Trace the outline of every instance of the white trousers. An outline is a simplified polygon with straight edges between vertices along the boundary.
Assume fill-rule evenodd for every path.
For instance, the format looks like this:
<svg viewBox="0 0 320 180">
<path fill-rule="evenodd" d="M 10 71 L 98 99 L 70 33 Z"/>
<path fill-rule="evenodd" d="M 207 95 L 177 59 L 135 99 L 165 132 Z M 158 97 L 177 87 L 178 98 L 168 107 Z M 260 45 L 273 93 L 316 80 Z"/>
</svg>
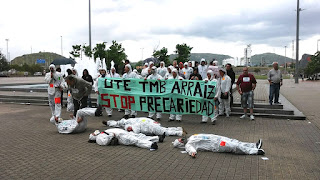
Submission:
<svg viewBox="0 0 320 180">
<path fill-rule="evenodd" d="M 49 104 L 52 114 L 52 116 L 59 117 L 61 116 L 61 91 L 57 90 L 56 90 L 54 95 L 52 95 L 48 94 L 48 98 Z"/>
</svg>

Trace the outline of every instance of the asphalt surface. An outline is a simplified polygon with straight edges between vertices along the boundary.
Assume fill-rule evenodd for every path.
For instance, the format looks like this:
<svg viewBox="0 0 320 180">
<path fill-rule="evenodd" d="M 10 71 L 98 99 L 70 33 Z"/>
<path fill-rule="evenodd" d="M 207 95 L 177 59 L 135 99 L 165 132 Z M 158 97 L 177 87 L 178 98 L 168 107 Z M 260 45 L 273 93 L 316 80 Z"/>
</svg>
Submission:
<svg viewBox="0 0 320 180">
<path fill-rule="evenodd" d="M 260 118 L 256 117 L 255 122 L 248 119 L 242 120 L 235 116 L 228 118 L 223 117 L 219 118 L 216 125 L 206 124 L 200 124 L 201 116 L 195 115 L 184 115 L 181 122 L 167 122 L 168 115 L 164 115 L 160 123 L 164 126 L 181 126 L 185 128 L 189 135 L 197 133 L 213 133 L 248 142 L 256 142 L 259 138 L 263 139 L 263 148 L 266 152 L 265 156 L 251 155 L 237 155 L 225 153 L 199 152 L 197 158 L 193 159 L 186 154 L 182 153 L 182 149 L 173 148 L 171 143 L 177 137 L 166 137 L 165 142 L 159 144 L 159 150 L 151 151 L 132 146 L 101 146 L 87 142 L 89 134 L 97 129 L 102 130 L 109 128 L 101 124 L 102 120 L 114 119 L 119 120 L 124 114 L 116 111 L 111 119 L 105 116 L 99 117 L 89 117 L 88 127 L 86 132 L 78 134 L 72 134 L 66 135 L 58 134 L 55 126 L 49 123 L 50 113 L 50 107 L 7 104 L 0 104 L 0 163 L 0 179 L 320 179 L 320 135 L 319 120 L 320 116 L 319 105 L 319 82 L 302 82 L 298 85 L 286 80 L 280 92 L 307 116 L 307 120 L 300 121 Z M 68 119 L 69 112 L 63 109 L 62 118 Z M 138 117 L 147 116 L 147 113 L 139 112 Z M 305 92 L 302 98 L 300 92 Z M 263 160 L 266 156 L 267 160 Z"/>
</svg>

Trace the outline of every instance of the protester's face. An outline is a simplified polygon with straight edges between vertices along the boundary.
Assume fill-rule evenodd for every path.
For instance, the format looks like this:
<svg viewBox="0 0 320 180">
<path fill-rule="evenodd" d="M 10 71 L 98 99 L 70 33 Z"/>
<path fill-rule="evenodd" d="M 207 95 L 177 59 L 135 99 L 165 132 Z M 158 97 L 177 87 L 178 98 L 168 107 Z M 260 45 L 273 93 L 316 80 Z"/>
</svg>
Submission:
<svg viewBox="0 0 320 180">
<path fill-rule="evenodd" d="M 50 72 L 54 72 L 54 68 L 52 67 L 50 67 Z"/>
<path fill-rule="evenodd" d="M 106 73 L 106 71 L 104 70 L 100 70 L 100 74 L 103 75 L 107 74 Z"/>
<path fill-rule="evenodd" d="M 125 72 L 128 73 L 129 71 L 129 69 L 126 65 L 125 67 Z"/>
<path fill-rule="evenodd" d="M 74 70 L 72 71 L 73 75 L 76 75 L 76 71 Z"/>
<path fill-rule="evenodd" d="M 275 70 L 278 70 L 278 64 L 276 63 L 274 63 L 273 66 Z"/>
<path fill-rule="evenodd" d="M 212 74 L 208 73 L 207 74 L 208 79 L 211 79 L 211 75 Z"/>
<path fill-rule="evenodd" d="M 192 67 L 192 63 L 190 61 L 188 64 L 189 67 Z"/>
<path fill-rule="evenodd" d="M 244 75 L 248 75 L 248 68 L 243 68 L 243 73 Z"/>
<path fill-rule="evenodd" d="M 150 64 L 150 68 L 152 68 L 154 65 L 155 64 Z"/>
<path fill-rule="evenodd" d="M 164 64 L 162 63 L 160 63 L 160 67 L 163 67 Z"/>
<path fill-rule="evenodd" d="M 87 75 L 88 74 L 87 71 L 83 71 L 83 75 Z"/>
<path fill-rule="evenodd" d="M 171 68 L 167 68 L 168 72 L 171 73 Z"/>
<path fill-rule="evenodd" d="M 115 73 L 115 69 L 110 70 L 113 72 L 111 73 Z"/>
<path fill-rule="evenodd" d="M 231 68 L 230 64 L 229 66 L 228 64 L 226 67 L 227 70 L 230 70 Z"/>
<path fill-rule="evenodd" d="M 203 67 L 205 65 L 205 61 L 202 61 L 201 64 Z"/>
<path fill-rule="evenodd" d="M 176 67 L 177 65 L 177 61 L 173 61 L 173 66 Z"/>
<path fill-rule="evenodd" d="M 148 69 L 148 74 L 151 74 L 151 68 Z"/>
<path fill-rule="evenodd" d="M 183 68 L 183 64 L 179 64 L 179 68 L 182 69 Z"/>
<path fill-rule="evenodd" d="M 188 67 L 188 65 L 185 65 L 186 70 Z"/>
<path fill-rule="evenodd" d="M 224 72 L 220 70 L 219 69 L 219 73 L 222 78 L 224 76 Z"/>
<path fill-rule="evenodd" d="M 172 72 L 173 77 L 175 78 L 177 75 L 177 73 L 176 72 Z"/>
</svg>

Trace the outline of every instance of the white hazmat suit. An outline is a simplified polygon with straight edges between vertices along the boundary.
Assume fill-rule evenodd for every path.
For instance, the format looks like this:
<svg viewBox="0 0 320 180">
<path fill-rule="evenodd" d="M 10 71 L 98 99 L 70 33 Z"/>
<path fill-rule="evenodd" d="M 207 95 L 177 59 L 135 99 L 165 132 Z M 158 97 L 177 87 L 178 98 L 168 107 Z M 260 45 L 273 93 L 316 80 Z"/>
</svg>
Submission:
<svg viewBox="0 0 320 180">
<path fill-rule="evenodd" d="M 210 70 L 208 70 L 207 74 L 207 78 L 204 79 L 205 82 L 211 81 L 212 82 L 217 82 L 217 79 L 214 78 L 214 72 Z M 214 117 L 211 118 L 212 123 L 213 122 L 216 121 L 217 117 L 219 114 L 219 108 L 216 106 L 218 106 L 218 102 L 216 101 L 215 100 L 214 112 L 214 114 L 215 112 Z M 209 117 L 207 116 L 202 116 L 202 122 L 205 122 L 203 123 L 207 122 L 207 121 Z M 208 74 L 209 75 L 211 76 L 209 80 L 209 78 Z"/>
<path fill-rule="evenodd" d="M 86 130 L 87 124 L 87 116 L 94 116 L 96 111 L 96 108 L 84 108 L 77 111 L 76 117 L 75 119 L 67 120 L 63 120 L 58 123 L 52 118 L 51 117 L 50 122 L 55 124 L 57 128 L 59 133 L 63 134 L 78 133 L 83 132 Z M 83 119 L 78 123 L 78 118 L 79 118 Z"/>
<path fill-rule="evenodd" d="M 49 84 L 48 85 L 48 95 L 49 105 L 52 113 L 52 117 L 57 118 L 59 118 L 61 115 L 61 92 L 60 88 L 65 89 L 67 85 L 66 84 L 65 82 L 62 74 L 58 72 L 56 72 L 55 67 L 52 63 L 49 67 L 49 69 L 52 71 L 45 74 L 45 83 Z"/>
<path fill-rule="evenodd" d="M 239 154 L 254 155 L 263 155 L 264 153 L 265 152 L 261 149 L 262 143 L 261 139 L 256 143 L 241 142 L 241 141 L 222 136 L 211 134 L 196 134 L 189 137 L 187 142 L 185 145 L 185 149 L 187 153 L 191 156 L 195 157 L 195 154 L 196 156 L 198 150 L 217 152 L 223 152 Z M 184 143 L 176 139 L 173 143 L 174 147 L 183 147 Z"/>
<path fill-rule="evenodd" d="M 132 68 L 130 64 L 128 64 L 124 66 L 130 70 L 124 74 L 123 74 L 122 78 L 123 76 L 123 79 L 130 79 L 139 78 L 136 73 L 134 73 L 132 72 Z M 125 116 L 129 116 L 130 115 L 135 117 L 137 114 L 137 112 L 132 110 L 126 109 L 125 110 Z"/>
<path fill-rule="evenodd" d="M 230 94 L 231 82 L 231 78 L 226 74 L 226 70 L 225 70 L 221 68 L 218 70 L 221 71 L 225 72 L 223 77 L 220 77 L 218 81 L 217 87 L 217 91 L 216 96 L 219 100 L 220 104 L 219 107 L 219 113 L 220 115 L 224 114 L 224 110 L 228 118 L 231 111 L 230 106 Z M 221 93 L 227 93 L 228 95 L 228 99 L 222 99 L 221 97 Z"/>
<path fill-rule="evenodd" d="M 182 116 L 181 114 L 170 114 L 169 117 L 169 121 L 173 121 L 175 120 L 179 122 L 181 122 Z M 183 78 L 178 75 L 178 70 L 176 69 L 174 69 L 173 68 L 172 73 L 176 73 L 176 77 L 174 77 L 173 75 L 168 79 L 176 79 L 183 80 Z"/>
<path fill-rule="evenodd" d="M 153 66 L 151 71 L 151 75 L 149 75 L 147 79 L 156 80 L 162 80 L 163 78 L 162 76 L 157 73 L 157 68 L 154 66 Z M 159 121 L 162 116 L 160 112 L 154 113 L 156 112 L 149 112 L 149 113 L 148 117 L 150 118 L 154 118 L 152 117 L 156 114 L 157 121 L 158 119 Z"/>
<path fill-rule="evenodd" d="M 106 129 L 105 131 L 100 133 L 100 132 L 96 130 L 95 132 L 89 135 L 89 142 L 96 141 L 97 144 L 102 145 L 109 145 L 111 141 L 113 138 L 117 138 L 120 145 L 133 145 L 137 146 L 141 148 L 151 149 L 155 149 L 154 150 L 158 148 L 157 143 L 159 141 L 159 137 L 157 136 L 147 136 L 143 134 L 136 134 L 132 132 L 128 132 L 122 129 L 116 128 Z"/>
</svg>

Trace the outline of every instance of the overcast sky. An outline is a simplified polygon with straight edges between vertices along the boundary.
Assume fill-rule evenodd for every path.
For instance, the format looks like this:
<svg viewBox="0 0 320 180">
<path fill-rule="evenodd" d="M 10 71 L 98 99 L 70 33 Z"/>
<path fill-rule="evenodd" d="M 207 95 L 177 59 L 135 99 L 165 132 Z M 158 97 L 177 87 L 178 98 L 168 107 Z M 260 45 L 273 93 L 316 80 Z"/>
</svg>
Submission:
<svg viewBox="0 0 320 180">
<path fill-rule="evenodd" d="M 257 54 L 269 52 L 285 55 L 285 46 L 287 46 L 287 56 L 292 58 L 292 42 L 295 38 L 296 28 L 296 0 L 193 0 L 91 0 L 92 38 L 92 44 L 107 42 L 107 48 L 111 45 L 112 39 L 121 42 L 130 61 L 136 62 L 151 56 L 154 48 L 168 47 L 169 54 L 173 53 L 176 44 L 186 43 L 193 48 L 192 53 L 213 53 L 224 54 L 236 57 L 242 57 L 247 44 L 252 44 L 252 54 Z M 88 22 L 88 8 L 89 0 L 0 0 L 0 49 L 6 56 L 7 46 L 5 39 L 9 39 L 9 47 L 10 59 L 26 54 L 43 51 L 61 54 L 61 35 L 62 39 L 63 56 L 69 57 L 69 53 L 72 49 L 72 45 L 89 43 Z M 300 0 L 300 7 L 305 10 L 301 12 L 300 25 L 300 58 L 303 53 L 315 54 L 317 48 L 317 41 L 320 37 L 320 0 Z"/>
</svg>

